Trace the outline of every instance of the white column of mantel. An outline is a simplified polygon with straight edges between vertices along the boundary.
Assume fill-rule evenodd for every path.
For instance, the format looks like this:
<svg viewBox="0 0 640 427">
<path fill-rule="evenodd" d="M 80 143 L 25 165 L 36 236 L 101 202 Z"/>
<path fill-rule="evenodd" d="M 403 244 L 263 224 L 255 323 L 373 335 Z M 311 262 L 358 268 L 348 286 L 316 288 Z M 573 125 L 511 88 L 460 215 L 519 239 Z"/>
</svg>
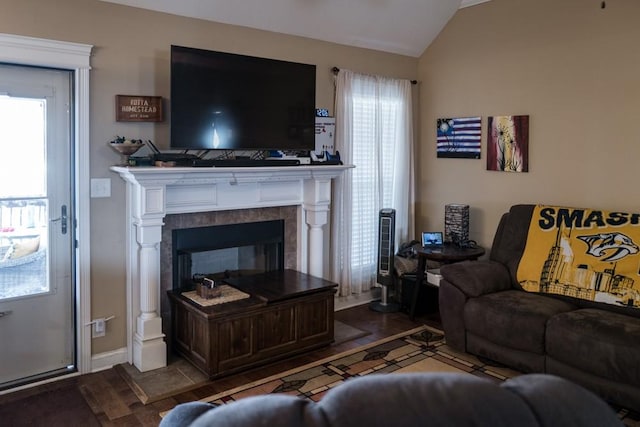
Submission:
<svg viewBox="0 0 640 427">
<path fill-rule="evenodd" d="M 308 241 L 309 245 L 308 256 L 308 273 L 313 276 L 319 277 L 323 277 L 323 256 L 324 250 L 323 226 L 328 223 L 329 208 L 331 197 L 331 177 L 313 177 L 304 181 L 304 195 L 303 208 L 305 212 L 306 223 L 309 225 Z"/>
<path fill-rule="evenodd" d="M 132 282 L 132 291 L 137 293 L 139 304 L 137 308 L 136 326 L 133 337 L 133 363 L 142 373 L 167 366 L 166 359 L 167 350 L 162 331 L 162 319 L 160 315 L 159 301 L 160 283 L 160 245 L 162 237 L 163 219 L 165 215 L 165 198 L 166 190 L 163 185 L 149 186 L 134 184 L 137 195 L 132 202 L 132 215 L 137 245 L 137 269 L 138 273 L 137 277 L 129 277 Z"/>
</svg>

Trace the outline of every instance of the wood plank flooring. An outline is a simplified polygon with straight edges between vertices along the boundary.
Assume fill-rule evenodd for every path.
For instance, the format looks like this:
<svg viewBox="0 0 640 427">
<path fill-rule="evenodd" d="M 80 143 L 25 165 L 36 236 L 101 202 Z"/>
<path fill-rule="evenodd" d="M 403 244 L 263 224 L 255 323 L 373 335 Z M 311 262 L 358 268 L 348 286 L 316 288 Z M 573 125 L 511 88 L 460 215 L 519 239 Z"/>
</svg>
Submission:
<svg viewBox="0 0 640 427">
<path fill-rule="evenodd" d="M 159 413 L 170 409 L 179 403 L 192 401 L 312 362 L 413 328 L 425 324 L 437 327 L 441 327 L 437 313 L 418 317 L 412 322 L 406 313 L 380 313 L 369 310 L 368 305 L 363 305 L 334 313 L 336 319 L 354 327 L 368 331 L 369 335 L 339 344 L 327 347 L 292 358 L 248 371 L 212 381 L 201 387 L 146 405 L 142 404 L 121 376 L 113 369 L 64 380 L 0 396 L 0 413 L 10 413 L 17 416 L 12 418 L 11 426 L 28 425 L 40 425 L 55 426 L 60 425 L 145 426 L 157 426 L 160 421 Z M 73 424 L 69 424 L 68 419 L 56 420 L 56 408 L 47 409 L 52 405 L 52 394 L 75 388 L 81 393 L 90 411 L 85 408 L 69 409 L 71 416 L 75 416 Z M 35 405 L 44 415 L 34 421 L 33 411 L 29 409 Z"/>
</svg>

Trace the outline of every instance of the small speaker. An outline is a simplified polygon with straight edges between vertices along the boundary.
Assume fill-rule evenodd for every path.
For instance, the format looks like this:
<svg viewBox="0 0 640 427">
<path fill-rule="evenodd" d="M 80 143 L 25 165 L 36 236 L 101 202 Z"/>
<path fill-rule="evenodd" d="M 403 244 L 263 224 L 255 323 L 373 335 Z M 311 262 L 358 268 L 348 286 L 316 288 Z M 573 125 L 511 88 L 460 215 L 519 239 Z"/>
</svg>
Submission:
<svg viewBox="0 0 640 427">
<path fill-rule="evenodd" d="M 393 285 L 395 242 L 395 209 L 382 209 L 379 213 L 378 244 L 377 253 L 377 282 L 381 287 L 381 300 L 372 302 L 369 307 L 374 311 L 385 312 L 392 312 L 399 311 L 400 306 L 396 303 L 390 303 L 388 300 L 388 288 Z"/>
</svg>

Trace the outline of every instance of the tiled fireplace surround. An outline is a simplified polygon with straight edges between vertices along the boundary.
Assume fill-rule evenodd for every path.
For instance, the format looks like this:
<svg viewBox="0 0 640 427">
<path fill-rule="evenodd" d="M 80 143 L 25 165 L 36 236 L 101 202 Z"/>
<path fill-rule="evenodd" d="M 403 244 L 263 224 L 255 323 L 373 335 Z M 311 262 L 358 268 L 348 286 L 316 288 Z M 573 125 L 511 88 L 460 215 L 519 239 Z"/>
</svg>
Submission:
<svg viewBox="0 0 640 427">
<path fill-rule="evenodd" d="M 253 208 L 238 210 L 215 211 L 168 215 L 165 218 L 160 249 L 160 282 L 161 314 L 164 333 L 170 343 L 170 332 L 171 312 L 167 292 L 174 287 L 173 280 L 172 231 L 178 229 L 224 225 L 229 224 L 240 224 L 260 221 L 279 220 L 284 220 L 284 268 L 297 269 L 297 222 L 298 210 L 297 206 Z"/>
<path fill-rule="evenodd" d="M 353 165 L 240 168 L 147 168 L 111 167 L 126 181 L 127 279 L 127 360 L 143 372 L 166 366 L 167 349 L 165 332 L 169 329 L 169 312 L 166 291 L 172 288 L 171 246 L 171 229 L 275 219 L 285 219 L 285 268 L 293 268 L 319 277 L 323 276 L 324 233 L 322 229 L 328 220 L 331 201 L 331 182 Z"/>
</svg>

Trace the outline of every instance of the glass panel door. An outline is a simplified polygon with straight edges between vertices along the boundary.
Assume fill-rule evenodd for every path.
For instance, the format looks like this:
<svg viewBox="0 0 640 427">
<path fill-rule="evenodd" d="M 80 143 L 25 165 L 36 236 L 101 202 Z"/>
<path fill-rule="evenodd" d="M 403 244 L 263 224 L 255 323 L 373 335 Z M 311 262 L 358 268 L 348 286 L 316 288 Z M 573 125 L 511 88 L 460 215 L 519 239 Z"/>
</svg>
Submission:
<svg viewBox="0 0 640 427">
<path fill-rule="evenodd" d="M 74 302 L 75 279 L 73 274 L 74 232 L 68 212 L 73 212 L 71 136 L 71 72 L 0 64 L 0 334 L 3 344 L 0 348 L 0 390 L 49 377 L 70 372 L 76 369 Z"/>
<path fill-rule="evenodd" d="M 45 188 L 46 183 L 45 150 L 45 121 L 46 100 L 0 96 L 0 183 L 7 183 L 0 186 L 0 300 L 49 292 L 49 281 L 47 271 L 48 203 Z M 29 173 L 24 173 L 25 163 L 14 160 L 21 158 L 29 158 Z"/>
</svg>

